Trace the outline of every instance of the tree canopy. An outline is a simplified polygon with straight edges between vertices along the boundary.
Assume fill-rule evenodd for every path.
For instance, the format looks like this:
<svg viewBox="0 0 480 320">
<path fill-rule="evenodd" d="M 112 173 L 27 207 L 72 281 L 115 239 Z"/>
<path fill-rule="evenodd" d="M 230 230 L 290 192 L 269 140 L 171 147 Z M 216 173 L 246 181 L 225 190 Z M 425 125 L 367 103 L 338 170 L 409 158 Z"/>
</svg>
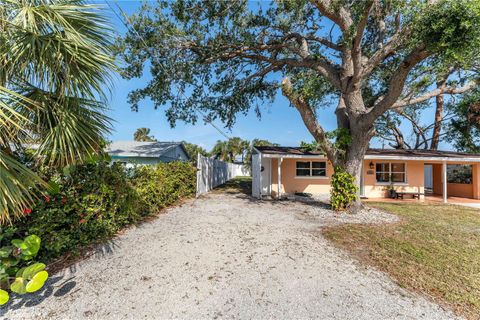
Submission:
<svg viewBox="0 0 480 320">
<path fill-rule="evenodd" d="M 209 120 L 218 118 L 228 127 L 234 125 L 237 114 L 244 114 L 253 108 L 260 116 L 262 103 L 272 103 L 279 89 L 297 110 L 306 127 L 334 165 L 343 168 L 359 182 L 361 162 L 370 140 L 375 134 L 375 124 L 387 112 L 417 105 L 443 94 L 462 94 L 477 86 L 480 43 L 480 2 L 469 0 L 371 0 L 361 1 L 339 0 L 290 0 L 254 3 L 244 0 L 233 1 L 205 0 L 176 0 L 144 5 L 140 11 L 130 17 L 132 26 L 119 45 L 121 55 L 126 63 L 122 73 L 125 78 L 139 77 L 148 65 L 153 78 L 145 87 L 132 91 L 129 97 L 133 109 L 138 110 L 138 102 L 149 97 L 156 107 L 166 107 L 166 114 L 172 125 L 178 120 L 195 122 L 201 114 Z M 322 126 L 321 108 L 332 103 L 336 104 L 337 129 L 329 133 Z"/>
</svg>

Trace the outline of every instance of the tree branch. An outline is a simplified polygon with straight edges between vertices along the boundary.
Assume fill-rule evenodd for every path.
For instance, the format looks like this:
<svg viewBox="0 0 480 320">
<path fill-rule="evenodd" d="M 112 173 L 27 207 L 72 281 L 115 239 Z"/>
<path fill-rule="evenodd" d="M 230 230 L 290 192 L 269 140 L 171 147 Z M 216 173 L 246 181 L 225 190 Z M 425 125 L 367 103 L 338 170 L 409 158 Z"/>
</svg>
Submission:
<svg viewBox="0 0 480 320">
<path fill-rule="evenodd" d="M 356 86 L 362 78 L 362 53 L 361 44 L 365 29 L 367 24 L 371 9 L 372 9 L 374 2 L 373 0 L 369 0 L 366 4 L 363 14 L 356 28 L 356 31 L 352 46 L 353 75 L 352 82 Z"/>
<path fill-rule="evenodd" d="M 316 6 L 320 13 L 332 21 L 339 26 L 342 31 L 347 31 L 353 23 L 350 13 L 347 11 L 345 7 L 341 7 L 336 10 L 332 10 L 332 0 L 311 0 L 314 5 Z"/>
<path fill-rule="evenodd" d="M 205 63 L 211 63 L 217 60 L 228 60 L 234 58 L 241 58 L 256 61 L 267 62 L 278 69 L 285 66 L 307 68 L 316 71 L 326 78 L 337 88 L 341 86 L 339 73 L 336 66 L 327 59 L 323 57 L 310 58 L 308 53 L 302 52 L 296 52 L 300 57 L 300 59 L 288 58 L 275 59 L 275 54 L 269 57 L 256 52 L 258 51 L 271 52 L 273 51 L 278 53 L 279 50 L 287 48 L 291 50 L 293 49 L 285 44 L 279 44 L 273 45 L 261 44 L 263 45 L 249 46 L 224 46 L 224 49 L 231 49 L 231 50 L 205 60 Z M 197 54 L 200 54 L 195 51 L 208 50 L 210 49 L 207 47 L 197 48 L 190 47 L 190 49 Z M 307 49 L 309 48 L 300 49 L 301 50 Z"/>
<path fill-rule="evenodd" d="M 368 60 L 364 67 L 362 76 L 366 76 L 370 74 L 379 64 L 389 56 L 394 53 L 397 48 L 401 45 L 402 35 L 403 37 L 407 30 L 399 30 L 392 36 L 388 42 L 374 53 Z"/>
<path fill-rule="evenodd" d="M 316 116 L 313 110 L 309 104 L 301 97 L 297 95 L 294 91 L 291 81 L 287 76 L 282 81 L 282 92 L 284 96 L 288 98 L 290 102 L 299 112 L 302 118 L 304 123 L 309 131 L 315 139 L 315 140 L 321 144 L 327 154 L 328 158 L 333 162 L 336 157 L 336 153 L 335 149 L 328 138 L 326 133 L 317 121 Z"/>
<path fill-rule="evenodd" d="M 475 81 L 473 81 L 462 87 L 456 88 L 458 87 L 446 87 L 448 86 L 438 88 L 415 98 L 411 98 L 400 100 L 392 105 L 392 109 L 397 109 L 402 108 L 409 105 L 417 104 L 423 102 L 442 94 L 459 94 L 464 93 L 472 89 L 480 83 L 480 79 Z"/>
<path fill-rule="evenodd" d="M 390 79 L 389 84 L 389 89 L 384 97 L 379 102 L 375 104 L 365 116 L 367 117 L 367 121 L 373 123 L 375 119 L 376 119 L 392 107 L 403 91 L 404 85 L 409 73 L 417 64 L 429 56 L 431 54 L 426 49 L 424 45 L 416 48 L 408 55 L 405 58 L 400 64 Z"/>
</svg>

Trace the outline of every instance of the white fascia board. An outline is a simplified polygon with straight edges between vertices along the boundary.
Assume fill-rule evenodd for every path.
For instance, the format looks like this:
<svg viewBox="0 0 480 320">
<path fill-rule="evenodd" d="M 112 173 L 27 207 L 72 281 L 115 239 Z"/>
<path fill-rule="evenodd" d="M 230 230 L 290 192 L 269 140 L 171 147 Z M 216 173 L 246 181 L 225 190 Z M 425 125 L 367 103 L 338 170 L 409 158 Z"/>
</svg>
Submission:
<svg viewBox="0 0 480 320">
<path fill-rule="evenodd" d="M 466 158 L 444 157 L 415 157 L 405 156 L 377 155 L 367 155 L 363 158 L 366 160 L 401 160 L 406 161 L 410 160 L 411 161 L 434 161 L 441 162 L 445 161 L 450 162 L 480 162 L 480 158 Z"/>
<path fill-rule="evenodd" d="M 325 159 L 327 158 L 323 155 L 317 155 L 319 156 L 311 155 L 301 155 L 283 154 L 262 154 L 262 157 L 265 158 L 290 158 L 309 159 Z"/>
<path fill-rule="evenodd" d="M 452 162 L 480 163 L 480 158 L 467 158 L 445 157 L 419 157 L 403 156 L 381 155 L 366 155 L 363 160 L 386 160 L 419 161 L 432 161 L 441 162 L 443 161 Z M 254 148 L 258 152 L 262 155 L 263 158 L 282 158 L 305 159 L 326 159 L 326 156 L 322 155 L 303 155 L 281 154 L 266 154 L 261 152 Z"/>
</svg>

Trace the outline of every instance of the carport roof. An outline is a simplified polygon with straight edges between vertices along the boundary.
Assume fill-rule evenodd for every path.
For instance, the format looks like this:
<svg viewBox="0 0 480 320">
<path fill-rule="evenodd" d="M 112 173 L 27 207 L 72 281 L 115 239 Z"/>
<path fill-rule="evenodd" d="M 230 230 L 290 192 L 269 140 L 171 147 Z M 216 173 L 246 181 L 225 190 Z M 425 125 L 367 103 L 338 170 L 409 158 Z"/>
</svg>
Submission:
<svg viewBox="0 0 480 320">
<path fill-rule="evenodd" d="M 365 158 L 368 159 L 396 158 L 407 159 L 405 158 L 420 159 L 447 160 L 455 160 L 464 161 L 467 159 L 476 161 L 480 161 L 480 154 L 475 154 L 451 151 L 429 150 L 416 150 L 394 149 L 378 149 L 372 148 L 367 150 Z M 263 154 L 275 155 L 279 156 L 284 155 L 288 155 L 302 157 L 307 157 L 320 156 L 325 155 L 319 151 L 305 151 L 300 147 L 269 146 L 255 146 L 256 150 Z"/>
</svg>

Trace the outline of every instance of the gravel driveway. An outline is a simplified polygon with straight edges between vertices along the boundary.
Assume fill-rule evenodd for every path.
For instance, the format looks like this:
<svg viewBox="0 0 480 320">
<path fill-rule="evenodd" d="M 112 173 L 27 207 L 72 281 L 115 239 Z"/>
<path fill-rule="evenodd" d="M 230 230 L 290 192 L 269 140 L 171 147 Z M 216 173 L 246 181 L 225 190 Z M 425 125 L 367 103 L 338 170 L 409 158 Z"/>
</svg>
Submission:
<svg viewBox="0 0 480 320">
<path fill-rule="evenodd" d="M 423 298 L 401 289 L 382 273 L 361 266 L 344 253 L 335 248 L 321 236 L 320 229 L 323 225 L 334 223 L 392 220 L 396 217 L 372 211 L 353 218 L 346 216 L 338 217 L 330 211 L 318 205 L 286 201 L 257 201 L 241 195 L 211 194 L 172 209 L 152 221 L 128 230 L 94 255 L 61 274 L 53 275 L 41 294 L 14 300 L 7 309 L 0 309 L 0 317 L 11 319 L 89 319 L 222 318 L 258 319 L 273 318 L 364 319 L 453 319 L 454 315 Z"/>
</svg>

